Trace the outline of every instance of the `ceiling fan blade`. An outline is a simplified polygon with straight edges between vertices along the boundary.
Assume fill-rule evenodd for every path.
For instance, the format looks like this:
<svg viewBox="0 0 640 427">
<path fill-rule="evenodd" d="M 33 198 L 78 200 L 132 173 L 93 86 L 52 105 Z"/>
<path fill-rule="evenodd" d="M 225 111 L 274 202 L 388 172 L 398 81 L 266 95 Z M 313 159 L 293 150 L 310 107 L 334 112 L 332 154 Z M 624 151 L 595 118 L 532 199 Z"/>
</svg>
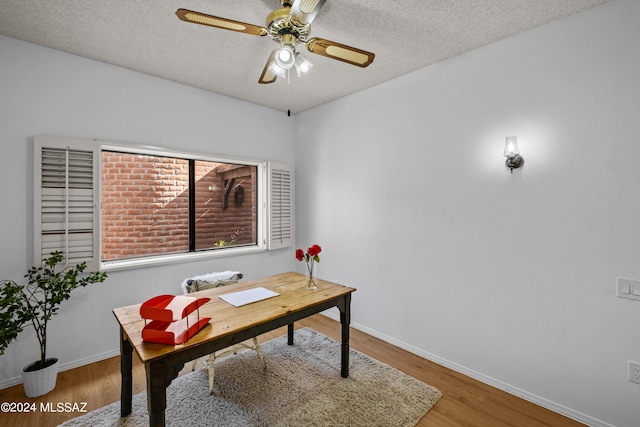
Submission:
<svg viewBox="0 0 640 427">
<path fill-rule="evenodd" d="M 267 29 L 259 26 L 210 15 L 185 9 L 179 9 L 175 12 L 179 19 L 187 22 L 194 23 L 217 28 L 235 31 L 260 36 L 264 36 L 268 34 Z"/>
<path fill-rule="evenodd" d="M 354 65 L 364 68 L 371 64 L 375 58 L 375 54 L 339 43 L 320 38 L 312 38 L 307 42 L 306 46 L 309 51 L 313 53 L 342 61 Z"/>
<path fill-rule="evenodd" d="M 269 84 L 275 82 L 278 76 L 272 72 L 269 68 L 275 57 L 275 50 L 273 50 L 266 63 L 261 75 L 259 79 L 259 84 Z"/>
<path fill-rule="evenodd" d="M 293 24 L 297 26 L 303 26 L 311 23 L 326 0 L 295 0 L 292 5 L 290 11 L 290 18 Z"/>
</svg>

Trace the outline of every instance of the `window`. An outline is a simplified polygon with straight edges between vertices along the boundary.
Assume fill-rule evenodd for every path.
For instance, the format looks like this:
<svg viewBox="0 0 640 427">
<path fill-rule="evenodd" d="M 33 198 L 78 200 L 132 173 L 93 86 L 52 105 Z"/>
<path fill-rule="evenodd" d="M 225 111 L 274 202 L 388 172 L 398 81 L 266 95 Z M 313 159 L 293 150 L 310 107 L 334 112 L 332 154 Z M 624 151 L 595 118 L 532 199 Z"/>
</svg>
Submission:
<svg viewBox="0 0 640 427">
<path fill-rule="evenodd" d="M 173 157 L 110 151 L 104 150 L 102 154 L 102 178 L 101 183 L 102 205 L 102 261 L 109 261 L 164 254 L 212 250 L 240 246 L 257 245 L 258 239 L 257 210 L 258 166 L 254 164 L 217 162 Z"/>
<path fill-rule="evenodd" d="M 54 250 L 62 250 L 73 263 L 85 261 L 108 268 L 163 262 L 197 256 L 211 256 L 215 253 L 238 253 L 291 246 L 293 237 L 292 170 L 286 165 L 273 165 L 262 162 L 230 160 L 155 149 L 113 145 L 106 143 L 50 137 L 35 137 L 34 151 L 36 199 L 35 238 L 36 256 L 42 258 Z"/>
</svg>

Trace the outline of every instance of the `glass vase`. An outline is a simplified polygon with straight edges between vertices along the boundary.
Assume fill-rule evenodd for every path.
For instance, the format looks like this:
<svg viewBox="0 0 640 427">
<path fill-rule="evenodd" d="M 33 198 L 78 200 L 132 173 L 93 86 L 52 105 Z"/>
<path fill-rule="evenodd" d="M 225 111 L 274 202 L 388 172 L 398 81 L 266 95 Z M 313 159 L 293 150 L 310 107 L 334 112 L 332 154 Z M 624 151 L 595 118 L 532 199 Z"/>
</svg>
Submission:
<svg viewBox="0 0 640 427">
<path fill-rule="evenodd" d="M 317 289 L 317 265 L 314 264 L 308 265 L 306 269 L 306 273 L 305 277 L 306 287 L 309 290 L 313 290 Z"/>
</svg>

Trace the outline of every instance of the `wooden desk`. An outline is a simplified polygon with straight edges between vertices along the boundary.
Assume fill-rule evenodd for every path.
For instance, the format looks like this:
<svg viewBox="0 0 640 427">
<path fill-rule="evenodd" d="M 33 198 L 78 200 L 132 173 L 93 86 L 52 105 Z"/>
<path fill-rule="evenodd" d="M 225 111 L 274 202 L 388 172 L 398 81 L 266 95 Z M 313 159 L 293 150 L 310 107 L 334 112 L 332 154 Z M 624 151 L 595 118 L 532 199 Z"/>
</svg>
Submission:
<svg viewBox="0 0 640 427">
<path fill-rule="evenodd" d="M 139 313 L 140 304 L 114 309 L 114 314 L 120 325 L 122 386 L 121 391 L 121 416 L 125 417 L 132 412 L 132 354 L 134 349 L 145 366 L 147 379 L 147 395 L 150 426 L 165 426 L 166 389 L 187 362 L 288 324 L 288 344 L 293 345 L 294 322 L 333 307 L 339 308 L 342 329 L 341 364 L 341 376 L 347 378 L 349 370 L 349 333 L 351 293 L 357 289 L 319 280 L 317 290 L 307 290 L 305 286 L 305 276 L 298 273 L 289 272 L 257 280 L 197 292 L 189 295 L 212 298 L 209 302 L 200 308 L 200 316 L 213 318 L 204 328 L 182 345 L 167 345 L 142 342 L 141 331 L 145 324 Z M 275 297 L 239 307 L 234 306 L 218 298 L 220 295 L 256 287 L 263 287 L 281 294 Z"/>
</svg>

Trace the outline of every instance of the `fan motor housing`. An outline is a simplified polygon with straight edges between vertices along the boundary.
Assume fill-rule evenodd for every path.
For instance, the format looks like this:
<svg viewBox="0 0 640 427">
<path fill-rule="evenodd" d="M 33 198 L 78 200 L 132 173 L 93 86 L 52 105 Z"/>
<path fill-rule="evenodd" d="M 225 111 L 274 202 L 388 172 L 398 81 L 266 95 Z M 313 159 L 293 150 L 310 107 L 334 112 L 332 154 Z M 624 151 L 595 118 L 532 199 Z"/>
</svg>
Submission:
<svg viewBox="0 0 640 427">
<path fill-rule="evenodd" d="M 280 43 L 283 35 L 289 34 L 296 38 L 296 44 L 298 40 L 303 42 L 307 42 L 310 32 L 310 25 L 298 26 L 294 25 L 291 21 L 289 13 L 290 13 L 290 7 L 283 7 L 285 8 L 278 9 L 272 12 L 267 16 L 266 23 L 269 32 L 269 36 L 276 42 Z"/>
</svg>

